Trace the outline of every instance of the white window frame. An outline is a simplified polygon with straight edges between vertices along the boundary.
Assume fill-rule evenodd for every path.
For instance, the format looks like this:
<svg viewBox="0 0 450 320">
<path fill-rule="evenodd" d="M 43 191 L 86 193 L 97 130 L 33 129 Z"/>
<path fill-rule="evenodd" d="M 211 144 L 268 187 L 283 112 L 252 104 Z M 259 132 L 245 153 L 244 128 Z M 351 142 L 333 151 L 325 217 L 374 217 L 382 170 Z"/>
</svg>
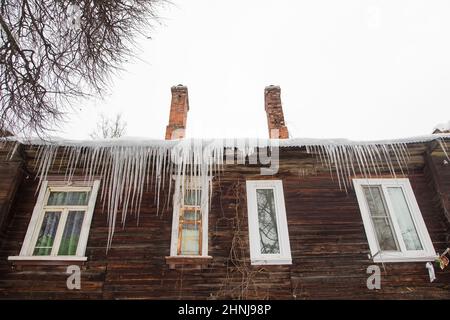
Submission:
<svg viewBox="0 0 450 320">
<path fill-rule="evenodd" d="M 372 257 L 374 262 L 408 262 L 433 261 L 437 256 L 417 202 L 412 188 L 408 178 L 387 178 L 383 179 L 353 179 L 353 182 L 362 218 Z M 382 190 L 388 213 L 392 222 L 392 226 L 395 233 L 400 251 L 380 251 L 375 229 L 374 229 L 371 218 L 367 201 L 363 191 L 363 186 L 380 186 Z M 393 209 L 393 206 L 387 192 L 388 187 L 398 187 L 402 188 L 414 224 L 423 248 L 423 250 L 407 250 Z"/>
<path fill-rule="evenodd" d="M 182 196 L 182 181 L 181 176 L 172 176 L 175 181 L 175 189 L 173 197 L 173 211 L 172 228 L 170 252 L 170 257 L 183 257 L 188 258 L 203 257 L 210 257 L 208 254 L 208 226 L 209 204 L 209 197 L 212 177 L 185 177 L 186 180 L 191 178 L 191 185 L 196 186 L 190 189 L 201 189 L 201 179 L 207 179 L 208 192 L 201 192 L 201 207 L 202 223 L 201 221 L 202 228 L 201 232 L 202 236 L 201 241 L 201 255 L 184 255 L 178 254 L 179 227 L 181 206 Z"/>
<path fill-rule="evenodd" d="M 282 180 L 246 180 L 248 217 L 249 238 L 251 265 L 277 265 L 292 264 L 292 261 L 287 221 Z M 260 243 L 259 223 L 257 207 L 257 199 L 256 190 L 259 189 L 272 189 L 274 193 L 277 227 L 280 252 L 279 254 L 261 254 Z"/>
<path fill-rule="evenodd" d="M 25 237 L 19 256 L 10 256 L 7 260 L 41 260 L 46 261 L 50 260 L 55 261 L 86 261 L 85 253 L 94 209 L 100 184 L 100 180 L 95 180 L 91 182 L 72 182 L 69 184 L 59 181 L 43 181 L 40 190 Z M 33 253 L 43 220 L 45 214 L 48 210 L 45 208 L 50 192 L 59 192 L 69 192 L 86 191 L 90 192 L 89 200 L 87 206 L 83 206 L 85 211 L 83 222 L 80 233 L 76 254 L 74 255 L 57 255 L 59 248 L 58 244 L 64 230 L 65 222 L 67 218 L 67 212 L 72 209 L 75 210 L 78 206 L 62 206 L 57 209 L 63 213 L 58 224 L 58 229 L 55 237 L 55 241 L 51 255 L 39 256 L 34 256 Z"/>
</svg>

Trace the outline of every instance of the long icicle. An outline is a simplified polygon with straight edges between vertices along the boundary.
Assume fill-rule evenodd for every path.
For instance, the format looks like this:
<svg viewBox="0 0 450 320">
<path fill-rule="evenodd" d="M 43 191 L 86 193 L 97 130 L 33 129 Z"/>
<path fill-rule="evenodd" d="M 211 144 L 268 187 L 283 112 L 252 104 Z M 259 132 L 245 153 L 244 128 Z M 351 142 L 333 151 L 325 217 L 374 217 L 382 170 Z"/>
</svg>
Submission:
<svg viewBox="0 0 450 320">
<path fill-rule="evenodd" d="M 68 163 L 65 169 L 65 181 L 71 181 L 80 170 L 86 181 L 101 179 L 102 192 L 100 198 L 107 213 L 108 232 L 107 251 L 111 246 L 116 224 L 117 214 L 121 214 L 120 221 L 124 227 L 128 215 L 131 211 L 139 219 L 142 198 L 145 190 L 152 190 L 155 195 L 155 202 L 158 214 L 160 210 L 160 198 L 163 193 L 169 202 L 173 183 L 172 175 L 182 176 L 181 185 L 184 191 L 184 178 L 198 178 L 201 183 L 202 194 L 211 196 L 210 181 L 209 177 L 222 174 L 226 164 L 223 160 L 231 149 L 235 154 L 238 164 L 245 164 L 247 160 L 251 162 L 269 147 L 272 156 L 273 146 L 271 140 L 242 139 L 204 140 L 191 140 L 186 139 L 178 141 L 158 141 L 130 144 L 113 143 L 108 141 L 103 144 L 69 144 L 41 141 L 32 145 L 37 145 L 35 168 L 40 186 L 54 166 L 57 157 L 60 171 L 62 162 Z M 394 178 L 398 169 L 404 175 L 411 157 L 408 148 L 408 142 L 391 142 L 355 143 L 330 140 L 314 141 L 306 140 L 297 142 L 294 147 L 305 148 L 307 153 L 316 156 L 324 167 L 328 167 L 331 177 L 336 176 L 340 188 L 345 190 L 352 186 L 351 180 L 358 172 L 365 177 L 378 176 L 386 168 Z M 448 158 L 447 146 L 444 139 L 438 136 L 428 141 L 436 140 Z"/>
</svg>

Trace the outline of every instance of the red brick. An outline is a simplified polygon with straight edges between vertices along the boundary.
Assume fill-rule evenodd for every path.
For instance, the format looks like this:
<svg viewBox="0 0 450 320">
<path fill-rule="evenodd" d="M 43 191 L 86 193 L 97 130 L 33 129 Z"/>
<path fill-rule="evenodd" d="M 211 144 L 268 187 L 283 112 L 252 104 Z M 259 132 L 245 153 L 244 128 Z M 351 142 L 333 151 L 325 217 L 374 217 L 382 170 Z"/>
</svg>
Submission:
<svg viewBox="0 0 450 320">
<path fill-rule="evenodd" d="M 279 86 L 274 86 L 272 85 L 265 88 L 265 108 L 267 116 L 269 135 L 270 138 L 274 138 L 285 139 L 289 138 L 288 130 L 285 124 L 282 106 L 281 99 L 281 90 Z"/>
<path fill-rule="evenodd" d="M 166 128 L 166 132 L 165 139 L 168 140 L 179 139 L 184 138 L 185 134 L 185 130 L 187 121 L 187 115 L 189 108 L 188 94 L 188 90 L 186 86 L 178 85 L 171 88 L 172 97 L 170 110 L 169 123 Z"/>
</svg>

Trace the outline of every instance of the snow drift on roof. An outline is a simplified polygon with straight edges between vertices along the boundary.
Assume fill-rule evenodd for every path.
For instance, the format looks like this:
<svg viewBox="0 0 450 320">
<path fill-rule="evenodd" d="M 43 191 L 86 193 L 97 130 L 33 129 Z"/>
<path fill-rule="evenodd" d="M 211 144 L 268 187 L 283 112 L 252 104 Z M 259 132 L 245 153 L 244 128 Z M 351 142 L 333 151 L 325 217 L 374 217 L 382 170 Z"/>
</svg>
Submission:
<svg viewBox="0 0 450 320">
<path fill-rule="evenodd" d="M 442 123 L 439 124 L 435 126 L 434 130 L 439 130 L 440 132 L 449 131 L 450 131 L 450 119 L 449 121 Z"/>
<path fill-rule="evenodd" d="M 337 145 L 363 145 L 386 144 L 404 144 L 430 142 L 435 140 L 450 139 L 450 134 L 446 133 L 439 133 L 428 135 L 393 139 L 377 140 L 364 140 L 358 141 L 341 138 L 324 139 L 308 138 L 274 139 L 260 138 L 234 138 L 212 139 L 193 139 L 171 140 L 152 139 L 140 137 L 124 137 L 112 139 L 82 140 L 74 140 L 55 137 L 50 137 L 46 139 L 35 138 L 7 137 L 2 139 L 12 141 L 16 141 L 28 145 L 44 145 L 67 146 L 102 147 L 115 146 L 130 146 L 171 147 L 183 141 L 191 141 L 194 143 L 200 143 L 207 144 L 221 142 L 227 148 L 229 143 L 234 144 L 241 145 L 249 141 L 255 141 L 262 146 L 272 144 L 276 140 L 280 147 L 295 147 Z M 446 124 L 442 124 L 436 127 L 445 130 L 450 129 L 450 121 Z"/>
</svg>

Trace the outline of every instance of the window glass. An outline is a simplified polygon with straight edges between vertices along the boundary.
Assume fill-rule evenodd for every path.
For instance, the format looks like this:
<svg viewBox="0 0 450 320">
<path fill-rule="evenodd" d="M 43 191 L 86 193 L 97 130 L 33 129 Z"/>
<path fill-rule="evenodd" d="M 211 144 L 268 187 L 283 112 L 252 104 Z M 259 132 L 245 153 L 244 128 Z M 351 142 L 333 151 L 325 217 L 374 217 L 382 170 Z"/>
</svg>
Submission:
<svg viewBox="0 0 450 320">
<path fill-rule="evenodd" d="M 200 235 L 199 224 L 190 224 L 186 223 L 182 225 L 181 244 L 181 248 L 180 255 L 200 255 L 199 249 L 200 249 L 199 243 L 200 239 Z"/>
<path fill-rule="evenodd" d="M 50 255 L 52 250 L 54 241 L 60 218 L 62 212 L 53 212 L 47 211 L 49 212 L 45 212 L 43 220 L 41 226 L 36 244 L 34 250 L 33 255 Z"/>
<path fill-rule="evenodd" d="M 388 192 L 397 220 L 399 226 L 401 231 L 401 235 L 404 241 L 407 250 L 422 250 L 423 248 L 417 232 L 416 228 L 412 219 L 411 213 L 407 204 L 404 193 L 401 187 L 387 187 Z"/>
<path fill-rule="evenodd" d="M 201 204 L 201 190 L 193 189 L 186 189 L 184 195 L 184 205 L 189 206 L 200 206 Z"/>
<path fill-rule="evenodd" d="M 184 192 L 184 198 L 180 210 L 178 244 L 178 255 L 201 255 L 201 228 L 202 224 L 201 203 L 201 189 L 187 188 Z M 182 190 L 180 188 L 180 194 L 182 194 Z"/>
<path fill-rule="evenodd" d="M 69 211 L 66 222 L 58 253 L 58 255 L 75 255 L 77 250 L 78 242 L 85 213 L 84 211 Z"/>
<path fill-rule="evenodd" d="M 182 218 L 185 222 L 188 221 L 196 221 L 200 219 L 200 212 L 197 210 L 185 210 Z"/>
<path fill-rule="evenodd" d="M 47 203 L 48 206 L 62 206 L 66 205 L 75 206 L 85 206 L 88 204 L 89 196 L 89 192 L 85 191 L 79 192 L 61 192 L 50 192 L 50 194 Z"/>
<path fill-rule="evenodd" d="M 257 204 L 258 218 L 260 239 L 261 253 L 264 254 L 276 254 L 280 253 L 278 233 L 277 226 L 277 222 L 275 208 L 274 189 L 256 189 L 257 199 Z"/>
<path fill-rule="evenodd" d="M 393 228 L 391 219 L 386 208 L 385 202 L 383 198 L 382 191 L 380 186 L 364 186 L 363 188 L 366 200 L 368 205 L 374 228 L 375 228 L 377 238 L 380 249 L 384 251 L 399 251 L 398 245 Z"/>
</svg>

